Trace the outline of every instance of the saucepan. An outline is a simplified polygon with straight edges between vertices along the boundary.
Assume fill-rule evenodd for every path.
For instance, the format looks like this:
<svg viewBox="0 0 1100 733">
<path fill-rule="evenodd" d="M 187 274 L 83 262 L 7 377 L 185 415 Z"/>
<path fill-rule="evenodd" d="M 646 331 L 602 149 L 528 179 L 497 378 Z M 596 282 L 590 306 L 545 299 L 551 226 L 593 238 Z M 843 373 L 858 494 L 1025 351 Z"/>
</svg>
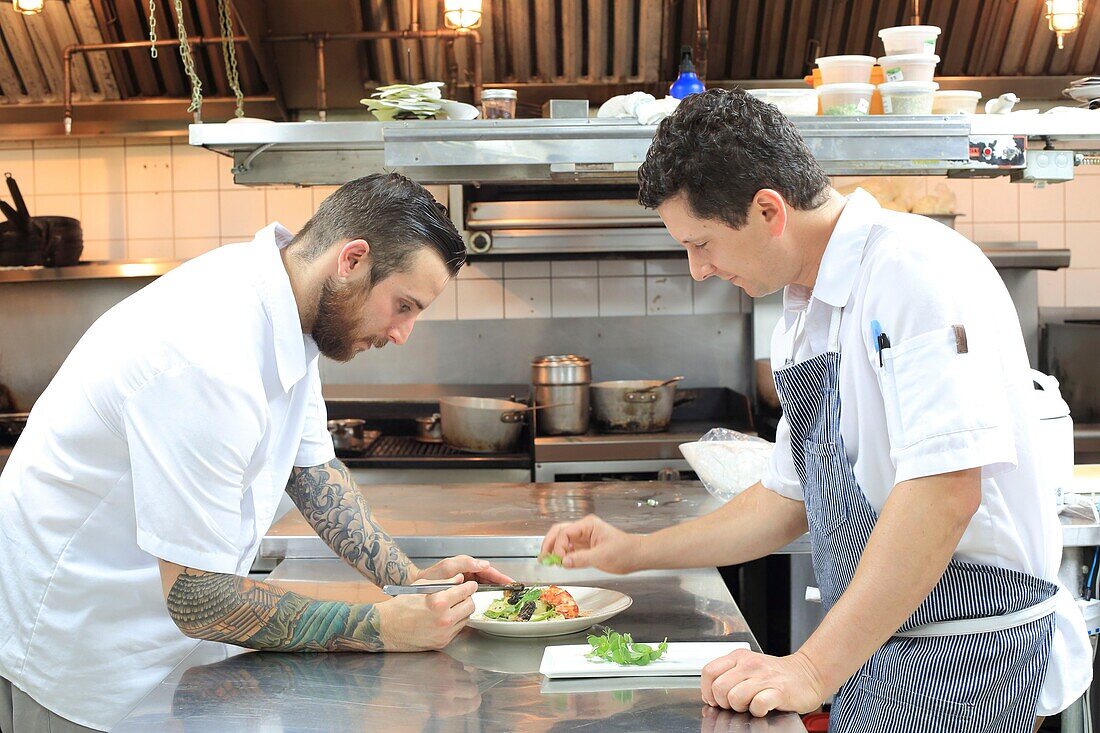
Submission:
<svg viewBox="0 0 1100 733">
<path fill-rule="evenodd" d="M 445 397 L 440 400 L 441 429 L 443 440 L 449 446 L 472 453 L 510 453 L 516 451 L 520 435 L 528 412 L 538 409 L 560 406 L 565 403 L 532 406 L 509 400 L 469 397 Z"/>
<path fill-rule="evenodd" d="M 683 380 L 683 375 L 667 380 L 617 380 L 592 383 L 591 388 L 593 415 L 597 426 L 601 431 L 613 433 L 637 433 L 660 432 L 667 430 L 675 403 L 676 383 Z"/>
<path fill-rule="evenodd" d="M 421 442 L 430 443 L 438 443 L 442 442 L 441 419 L 440 413 L 434 413 L 432 416 L 416 417 L 417 429 L 416 439 Z"/>
</svg>

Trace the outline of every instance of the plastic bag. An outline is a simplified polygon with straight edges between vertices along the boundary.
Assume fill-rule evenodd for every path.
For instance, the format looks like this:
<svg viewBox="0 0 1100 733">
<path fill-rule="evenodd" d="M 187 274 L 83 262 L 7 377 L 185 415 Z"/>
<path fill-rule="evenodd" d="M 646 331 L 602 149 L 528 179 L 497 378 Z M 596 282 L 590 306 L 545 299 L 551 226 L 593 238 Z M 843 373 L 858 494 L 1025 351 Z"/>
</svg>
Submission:
<svg viewBox="0 0 1100 733">
<path fill-rule="evenodd" d="M 709 431 L 698 441 L 679 445 L 681 452 L 710 494 L 726 502 L 759 481 L 765 473 L 774 444 L 763 439 L 723 428 L 716 428 Z"/>
</svg>

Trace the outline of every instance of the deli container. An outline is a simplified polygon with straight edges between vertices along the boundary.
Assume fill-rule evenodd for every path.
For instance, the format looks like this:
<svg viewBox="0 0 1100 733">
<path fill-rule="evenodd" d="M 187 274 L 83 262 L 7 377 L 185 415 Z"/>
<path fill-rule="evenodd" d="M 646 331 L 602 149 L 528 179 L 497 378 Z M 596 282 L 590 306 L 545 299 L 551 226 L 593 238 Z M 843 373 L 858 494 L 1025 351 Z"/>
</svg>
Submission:
<svg viewBox="0 0 1100 733">
<path fill-rule="evenodd" d="M 936 67 L 940 61 L 940 57 L 934 54 L 901 54 L 903 55 L 884 56 L 877 61 L 882 68 L 886 82 L 907 81 L 921 81 L 930 82 L 934 80 Z"/>
<path fill-rule="evenodd" d="M 817 88 L 821 99 L 822 112 L 824 115 L 841 116 L 864 115 L 869 113 L 871 102 L 875 89 L 874 85 L 867 83 L 839 83 L 837 84 L 825 84 Z"/>
<path fill-rule="evenodd" d="M 926 54 L 935 54 L 937 40 L 941 32 L 941 28 L 934 26 L 911 25 L 886 28 L 879 31 L 878 35 L 882 39 L 886 56 L 921 53 Z"/>
<path fill-rule="evenodd" d="M 871 73 L 876 61 L 875 57 L 858 55 L 836 55 L 816 58 L 816 63 L 820 69 L 823 84 L 853 83 L 870 83 Z"/>
<path fill-rule="evenodd" d="M 934 93 L 932 110 L 933 114 L 974 114 L 981 97 L 981 93 L 977 91 L 963 90 L 941 90 Z"/>
<path fill-rule="evenodd" d="M 751 89 L 746 92 L 762 101 L 775 105 L 787 117 L 805 116 L 813 116 L 817 114 L 819 99 L 818 89 L 809 88 L 801 89 L 779 88 L 767 88 L 765 89 Z"/>
<path fill-rule="evenodd" d="M 883 110 L 886 115 L 928 115 L 932 113 L 934 94 L 938 88 L 938 84 L 933 82 L 907 81 L 882 83 L 877 87 L 882 98 Z"/>
</svg>

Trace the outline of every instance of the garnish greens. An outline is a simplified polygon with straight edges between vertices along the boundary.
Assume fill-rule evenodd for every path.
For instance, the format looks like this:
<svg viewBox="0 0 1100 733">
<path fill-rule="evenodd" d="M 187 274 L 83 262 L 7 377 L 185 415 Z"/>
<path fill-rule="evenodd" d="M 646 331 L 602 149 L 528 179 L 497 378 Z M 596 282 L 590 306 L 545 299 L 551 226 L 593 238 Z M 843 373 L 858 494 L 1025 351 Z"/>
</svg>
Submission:
<svg viewBox="0 0 1100 733">
<path fill-rule="evenodd" d="M 667 651 L 667 638 L 655 647 L 647 644 L 633 642 L 631 635 L 619 633 L 607 628 L 602 635 L 588 635 L 588 642 L 592 647 L 592 651 L 586 654 L 586 658 L 593 660 L 600 659 L 623 665 L 644 666 L 661 658 Z"/>
<path fill-rule="evenodd" d="M 562 566 L 562 557 L 554 553 L 548 553 L 539 559 L 539 564 L 546 566 Z"/>
</svg>

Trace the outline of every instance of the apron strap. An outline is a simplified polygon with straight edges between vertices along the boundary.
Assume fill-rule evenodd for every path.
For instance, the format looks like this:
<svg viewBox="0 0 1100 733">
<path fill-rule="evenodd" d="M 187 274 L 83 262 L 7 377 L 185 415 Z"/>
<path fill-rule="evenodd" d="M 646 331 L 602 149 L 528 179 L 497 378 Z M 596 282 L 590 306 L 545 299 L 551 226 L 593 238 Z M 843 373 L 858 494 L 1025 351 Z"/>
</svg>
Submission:
<svg viewBox="0 0 1100 733">
<path fill-rule="evenodd" d="M 827 352 L 832 353 L 839 353 L 840 349 L 840 329 L 842 317 L 842 307 L 834 307 L 830 315 L 830 321 L 829 338 Z"/>
<path fill-rule="evenodd" d="M 907 631 L 894 633 L 893 637 L 938 637 L 977 634 L 1005 630 L 1021 626 L 1044 617 L 1054 612 L 1057 604 L 1057 594 L 1048 599 L 1032 606 L 1015 612 L 998 616 L 948 621 L 926 624 Z"/>
</svg>

